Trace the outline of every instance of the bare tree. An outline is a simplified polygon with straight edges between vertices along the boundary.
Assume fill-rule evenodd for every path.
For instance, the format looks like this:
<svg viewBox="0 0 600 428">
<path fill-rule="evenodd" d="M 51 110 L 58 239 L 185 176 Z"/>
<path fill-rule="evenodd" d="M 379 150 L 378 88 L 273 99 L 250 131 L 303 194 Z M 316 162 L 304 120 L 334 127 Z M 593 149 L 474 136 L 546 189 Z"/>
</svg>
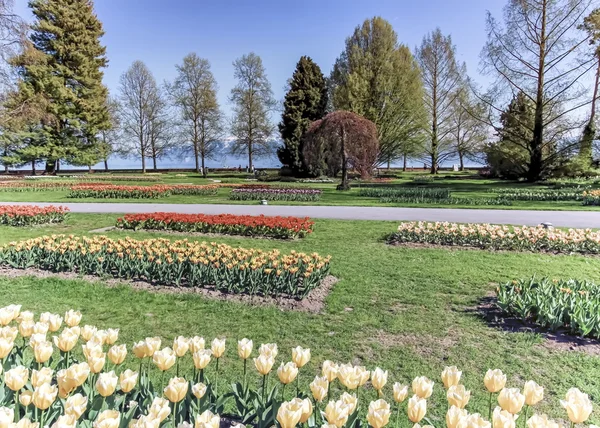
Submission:
<svg viewBox="0 0 600 428">
<path fill-rule="evenodd" d="M 453 44 L 450 36 L 444 36 L 438 28 L 430 34 L 425 36 L 421 45 L 416 52 L 416 57 L 421 67 L 422 76 L 425 92 L 424 99 L 429 115 L 429 138 L 425 148 L 425 152 L 431 164 L 431 173 L 436 174 L 440 163 L 455 153 L 452 146 L 451 141 L 453 108 L 461 81 L 461 75 L 465 71 L 457 63 L 455 56 L 456 49 Z"/>
<path fill-rule="evenodd" d="M 223 116 L 217 98 L 218 85 L 210 69 L 210 64 L 208 60 L 200 57 L 194 52 L 184 57 L 182 64 L 176 66 L 177 76 L 172 84 L 168 86 L 168 91 L 175 105 L 179 110 L 182 123 L 182 135 L 187 148 L 190 144 L 194 154 L 196 172 L 200 172 L 200 166 L 204 177 L 206 177 L 206 170 L 205 163 L 206 159 L 214 159 L 219 152 L 220 144 L 223 137 Z"/>
<path fill-rule="evenodd" d="M 157 87 L 152 93 L 148 107 L 149 118 L 148 127 L 148 139 L 150 148 L 149 154 L 153 164 L 153 169 L 157 170 L 157 160 L 168 155 L 175 145 L 175 132 L 174 121 L 171 115 L 164 91 L 161 88 Z"/>
<path fill-rule="evenodd" d="M 484 99 L 490 109 L 490 123 L 499 129 L 498 117 L 510 99 L 520 92 L 535 104 L 535 118 L 532 131 L 532 138 L 528 145 L 529 158 L 525 176 L 530 181 L 537 181 L 550 173 L 560 156 L 571 151 L 579 143 L 574 139 L 567 143 L 568 136 L 580 126 L 571 113 L 588 104 L 589 100 L 582 100 L 583 90 L 579 80 L 594 67 L 595 61 L 592 57 L 585 61 L 575 61 L 578 52 L 588 39 L 587 35 L 573 31 L 581 23 L 593 0 L 510 0 L 504 10 L 504 26 L 488 14 L 488 41 L 482 53 L 483 70 L 495 78 L 494 84 Z"/>
<path fill-rule="evenodd" d="M 589 119 L 584 129 L 579 148 L 579 156 L 587 167 L 592 166 L 593 162 L 593 143 L 596 138 L 596 106 L 599 96 L 600 74 L 600 8 L 595 8 L 585 19 L 581 28 L 586 31 L 589 37 L 589 43 L 593 48 L 591 54 L 594 59 L 596 70 L 593 85 Z M 589 54 L 583 58 L 589 58 Z"/>
<path fill-rule="evenodd" d="M 112 153 L 118 153 L 124 154 L 122 149 L 119 145 L 121 141 L 122 128 L 119 115 L 120 107 L 119 101 L 115 98 L 109 96 L 107 99 L 107 107 L 110 117 L 110 127 L 100 131 L 99 140 L 100 140 L 99 147 L 104 164 L 105 171 L 108 171 L 108 159 Z"/>
<path fill-rule="evenodd" d="M 270 119 L 269 114 L 276 104 L 261 58 L 254 53 L 250 53 L 234 61 L 234 75 L 238 82 L 231 92 L 231 101 L 234 105 L 231 132 L 235 139 L 231 149 L 232 154 L 239 155 L 244 154 L 248 155 L 248 166 L 252 170 L 254 157 L 270 155 L 274 152 L 270 139 L 274 131 L 274 126 Z"/>
<path fill-rule="evenodd" d="M 14 5 L 14 0 L 0 0 L 0 87 L 8 84 L 9 80 L 10 68 L 6 67 L 8 59 L 18 51 L 24 38 L 27 28 L 25 22 L 13 11 Z"/>
</svg>

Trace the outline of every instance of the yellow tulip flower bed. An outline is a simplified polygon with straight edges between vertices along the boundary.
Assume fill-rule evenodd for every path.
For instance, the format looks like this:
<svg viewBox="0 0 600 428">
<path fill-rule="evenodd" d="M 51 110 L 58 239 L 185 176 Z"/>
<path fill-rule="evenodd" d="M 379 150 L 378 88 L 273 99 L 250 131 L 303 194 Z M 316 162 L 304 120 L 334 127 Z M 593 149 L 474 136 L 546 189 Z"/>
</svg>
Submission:
<svg viewBox="0 0 600 428">
<path fill-rule="evenodd" d="M 542 226 L 529 227 L 527 226 L 519 227 L 485 224 L 461 224 L 442 222 L 402 222 L 395 233 L 391 234 L 386 240 L 391 244 L 403 244 L 408 243 L 429 244 L 445 246 L 464 246 L 484 249 L 499 250 L 563 253 L 600 254 L 600 232 L 589 229 L 571 229 L 567 231 L 558 229 L 549 229 Z"/>
<path fill-rule="evenodd" d="M 132 344 L 119 343 L 119 329 L 102 329 L 88 325 L 80 326 L 82 314 L 71 309 L 62 315 L 45 312 L 38 317 L 18 305 L 11 305 L 0 309 L 0 358 L 3 370 L 0 387 L 0 426 L 15 428 L 67 428 L 84 427 L 105 428 L 148 428 L 192 426 L 199 428 L 219 428 L 221 422 L 250 424 L 257 427 L 293 428 L 297 426 L 337 428 L 383 427 L 429 423 L 428 412 L 436 388 L 443 389 L 447 403 L 433 403 L 436 408 L 448 408 L 444 421 L 449 428 L 515 428 L 517 417 L 529 428 L 559 428 L 560 424 L 536 412 L 536 407 L 544 398 L 544 388 L 533 381 L 526 381 L 521 388 L 507 386 L 507 376 L 500 370 L 488 370 L 482 382 L 486 399 L 478 407 L 471 398 L 474 394 L 461 383 L 462 372 L 456 367 L 447 367 L 440 373 L 441 387 L 426 377 L 416 377 L 409 386 L 394 381 L 388 370 L 324 361 L 307 391 L 300 389 L 298 381 L 300 374 L 315 373 L 311 363 L 311 350 L 299 347 L 280 353 L 276 343 L 261 344 L 255 353 L 253 341 L 245 338 L 238 341 L 234 352 L 244 363 L 238 382 L 228 385 L 218 383 L 227 349 L 225 338 L 216 338 L 208 345 L 203 337 L 175 337 L 170 347 L 157 337 L 149 337 Z M 560 402 L 572 426 L 587 421 L 594 407 L 588 395 L 573 387 Z M 190 362 L 191 370 L 182 368 L 181 362 Z M 275 376 L 274 386 L 268 381 Z"/>
<path fill-rule="evenodd" d="M 118 278 L 143 280 L 169 286 L 208 287 L 225 292 L 278 297 L 283 296 L 302 299 L 328 275 L 330 257 L 322 257 L 315 253 L 309 255 L 293 251 L 289 254 L 281 254 L 279 250 L 265 251 L 254 249 L 235 248 L 222 244 L 180 240 L 172 242 L 166 239 L 135 240 L 130 238 L 114 240 L 105 236 L 81 237 L 61 235 L 52 235 L 6 244 L 0 248 L 0 264 L 19 269 L 35 268 L 57 272 L 75 272 L 92 275 L 111 275 Z"/>
</svg>

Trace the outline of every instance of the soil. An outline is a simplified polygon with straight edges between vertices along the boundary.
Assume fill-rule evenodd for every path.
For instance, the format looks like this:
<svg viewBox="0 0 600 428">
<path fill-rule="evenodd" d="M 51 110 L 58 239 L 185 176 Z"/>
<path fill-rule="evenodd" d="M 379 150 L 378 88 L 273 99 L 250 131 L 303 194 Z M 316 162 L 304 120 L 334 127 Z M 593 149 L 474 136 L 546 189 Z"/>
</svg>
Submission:
<svg viewBox="0 0 600 428">
<path fill-rule="evenodd" d="M 274 306 L 283 311 L 295 311 L 311 313 L 321 313 L 325 306 L 325 300 L 339 279 L 329 274 L 319 286 L 312 290 L 304 299 L 300 300 L 291 297 L 283 296 L 279 297 L 255 296 L 244 294 L 230 294 L 211 288 L 166 286 L 141 280 L 128 280 L 110 277 L 106 278 L 90 275 L 82 275 L 70 272 L 54 272 L 30 268 L 25 270 L 6 267 L 0 267 L 0 276 L 17 277 L 32 276 L 38 278 L 56 278 L 74 280 L 82 279 L 91 282 L 100 282 L 107 287 L 115 287 L 127 285 L 137 289 L 156 293 L 177 294 L 192 294 L 201 295 L 210 299 L 237 302 L 259 307 Z"/>
<path fill-rule="evenodd" d="M 552 351 L 576 351 L 595 356 L 600 355 L 600 341 L 595 339 L 587 338 L 583 338 L 569 334 L 567 330 L 560 330 L 553 332 L 533 323 L 525 322 L 518 318 L 506 316 L 496 305 L 496 299 L 495 294 L 491 293 L 483 299 L 482 299 L 478 307 L 474 309 L 491 327 L 510 332 L 523 332 L 539 334 L 543 339 L 541 346 Z"/>
</svg>

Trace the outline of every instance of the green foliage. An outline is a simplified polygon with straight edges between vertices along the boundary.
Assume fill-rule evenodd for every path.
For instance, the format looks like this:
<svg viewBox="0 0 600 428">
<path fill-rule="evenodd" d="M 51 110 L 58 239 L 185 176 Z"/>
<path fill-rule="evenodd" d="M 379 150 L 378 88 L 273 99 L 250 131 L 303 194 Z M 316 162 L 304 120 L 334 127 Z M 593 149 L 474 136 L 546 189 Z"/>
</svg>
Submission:
<svg viewBox="0 0 600 428">
<path fill-rule="evenodd" d="M 498 306 L 507 314 L 515 316 L 524 321 L 530 321 L 554 331 L 565 327 L 570 333 L 579 335 L 583 337 L 588 336 L 600 338 L 600 287 L 591 281 L 565 280 L 551 280 L 545 277 L 539 280 L 535 278 L 524 280 L 512 281 L 497 287 Z"/>
<path fill-rule="evenodd" d="M 282 164 L 292 169 L 295 176 L 307 173 L 307 167 L 302 156 L 304 135 L 311 123 L 325 116 L 328 100 L 327 86 L 326 81 L 319 67 L 310 57 L 302 56 L 299 61 L 290 83 L 290 87 L 285 97 L 283 114 L 279 129 L 284 145 L 277 150 L 277 154 Z"/>
</svg>

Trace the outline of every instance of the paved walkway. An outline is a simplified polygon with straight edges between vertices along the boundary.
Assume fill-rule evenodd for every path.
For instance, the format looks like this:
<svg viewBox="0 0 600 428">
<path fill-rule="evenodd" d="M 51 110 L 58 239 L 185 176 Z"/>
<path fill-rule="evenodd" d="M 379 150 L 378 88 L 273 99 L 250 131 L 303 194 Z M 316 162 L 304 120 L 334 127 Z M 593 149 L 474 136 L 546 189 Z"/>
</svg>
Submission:
<svg viewBox="0 0 600 428">
<path fill-rule="evenodd" d="M 36 205 L 40 206 L 55 205 L 67 206 L 74 213 L 133 213 L 164 212 L 251 215 L 292 216 L 353 220 L 389 220 L 393 221 L 408 220 L 437 221 L 526 225 L 537 225 L 543 222 L 549 222 L 558 227 L 600 228 L 600 211 L 561 211 L 454 209 L 419 208 L 374 207 L 328 206 L 293 206 L 273 205 L 269 206 L 253 205 L 183 204 L 115 203 L 20 203 L 2 202 L 0 205 Z"/>
</svg>

